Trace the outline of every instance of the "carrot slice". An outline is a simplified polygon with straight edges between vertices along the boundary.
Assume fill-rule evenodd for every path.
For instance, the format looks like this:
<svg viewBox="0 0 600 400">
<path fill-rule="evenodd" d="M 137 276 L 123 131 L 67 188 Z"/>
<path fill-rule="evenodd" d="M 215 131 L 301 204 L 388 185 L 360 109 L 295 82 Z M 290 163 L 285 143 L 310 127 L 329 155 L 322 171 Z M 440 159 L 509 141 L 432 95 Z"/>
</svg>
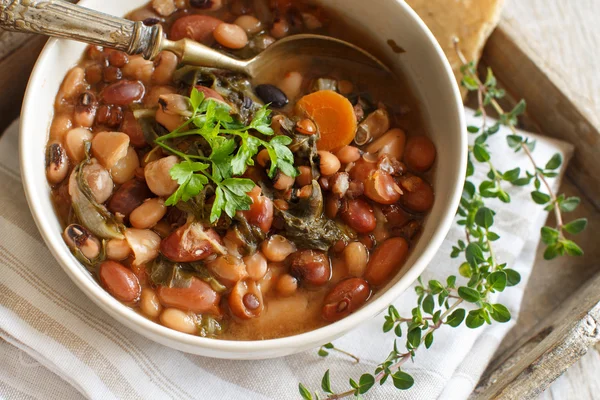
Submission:
<svg viewBox="0 0 600 400">
<path fill-rule="evenodd" d="M 322 90 L 304 96 L 297 102 L 296 106 L 298 111 L 305 114 L 313 120 L 319 129 L 321 137 L 317 144 L 317 149 L 329 151 L 338 149 L 352 142 L 356 132 L 357 125 L 356 118 L 353 107 L 349 100 L 343 96 L 331 90 Z"/>
</svg>

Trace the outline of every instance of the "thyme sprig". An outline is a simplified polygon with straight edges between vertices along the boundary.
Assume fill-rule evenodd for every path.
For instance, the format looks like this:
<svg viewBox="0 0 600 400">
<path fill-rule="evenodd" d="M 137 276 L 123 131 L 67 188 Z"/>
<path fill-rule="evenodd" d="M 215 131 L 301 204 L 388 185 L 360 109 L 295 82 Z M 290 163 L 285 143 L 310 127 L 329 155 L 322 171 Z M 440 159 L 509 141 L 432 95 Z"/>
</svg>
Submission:
<svg viewBox="0 0 600 400">
<path fill-rule="evenodd" d="M 373 388 L 376 383 L 382 385 L 389 379 L 398 390 L 406 390 L 413 386 L 414 378 L 401 368 L 414 357 L 420 347 L 430 348 L 434 341 L 434 333 L 445 325 L 455 328 L 464 323 L 469 328 L 474 329 L 493 322 L 505 323 L 511 319 L 510 311 L 504 305 L 493 302 L 491 294 L 502 292 L 507 288 L 519 284 L 521 278 L 519 273 L 497 259 L 493 243 L 501 238 L 493 229 L 495 213 L 486 203 L 487 199 L 496 198 L 505 203 L 510 203 L 511 199 L 505 185 L 526 186 L 534 182 L 531 197 L 535 203 L 543 205 L 547 211 L 555 210 L 556 227 L 544 227 L 541 231 L 542 240 L 547 246 L 544 256 L 548 259 L 561 255 L 580 255 L 584 253 L 573 241 L 566 238 L 566 234 L 576 234 L 585 229 L 588 220 L 580 219 L 565 223 L 563 213 L 573 211 L 581 201 L 575 197 L 568 198 L 553 192 L 548 180 L 559 175 L 556 171 L 562 164 L 562 157 L 557 153 L 541 169 L 532 156 L 536 142 L 517 134 L 518 117 L 524 113 L 526 108 L 525 101 L 520 101 L 510 112 L 505 112 L 497 101 L 506 94 L 498 85 L 493 73 L 489 68 L 484 83 L 479 78 L 474 64 L 466 61 L 456 42 L 456 51 L 464 65 L 461 69 L 463 76 L 461 84 L 469 90 L 476 92 L 478 101 L 477 115 L 481 117 L 481 126 L 468 126 L 468 132 L 478 135 L 469 149 L 468 164 L 462 196 L 458 210 L 457 224 L 464 227 L 465 236 L 452 247 L 451 257 L 464 259 L 457 272 L 467 284 L 457 285 L 457 275 L 448 276 L 444 281 L 434 280 L 424 283 L 420 277 L 415 290 L 418 297 L 417 304 L 411 311 L 411 316 L 402 316 L 393 305 L 389 306 L 382 329 L 384 333 L 394 333 L 393 348 L 386 359 L 378 365 L 372 373 L 365 373 L 357 380 L 350 378 L 347 389 L 336 391 L 332 389 L 329 370 L 322 376 L 320 393 L 316 391 L 311 392 L 305 385 L 299 383 L 299 392 L 304 400 L 323 399 L 332 400 L 352 396 L 359 398 Z M 512 134 L 506 137 L 507 145 L 516 151 L 523 151 L 531 163 L 534 172 L 526 171 L 522 175 L 520 167 L 502 172 L 494 165 L 492 155 L 486 142 L 489 137 L 497 133 L 502 125 L 507 126 Z M 475 170 L 474 161 L 489 168 L 487 178 L 477 186 L 469 180 Z M 498 115 L 498 121 L 490 126 L 486 108 L 492 108 Z M 324 349 L 334 348 L 330 343 L 320 348 L 319 356 Z M 398 338 L 403 338 L 404 344 L 399 349 Z M 540 191 L 543 183 L 546 192 Z"/>
</svg>

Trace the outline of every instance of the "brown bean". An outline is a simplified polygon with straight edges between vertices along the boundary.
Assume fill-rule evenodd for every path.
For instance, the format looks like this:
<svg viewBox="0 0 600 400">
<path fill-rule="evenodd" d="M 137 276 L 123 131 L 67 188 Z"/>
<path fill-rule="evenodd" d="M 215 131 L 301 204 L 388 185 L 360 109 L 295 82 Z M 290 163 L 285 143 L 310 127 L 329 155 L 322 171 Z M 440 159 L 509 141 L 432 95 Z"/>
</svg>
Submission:
<svg viewBox="0 0 600 400">
<path fill-rule="evenodd" d="M 374 230 L 376 225 L 376 220 L 372 208 L 366 201 L 361 198 L 356 199 L 351 199 L 344 202 L 340 211 L 340 214 L 344 222 L 358 233 L 368 233 Z"/>
<path fill-rule="evenodd" d="M 214 41 L 213 32 L 217 26 L 224 22 L 216 18 L 204 15 L 188 15 L 176 20 L 171 29 L 170 34 L 170 39 L 175 40 L 179 40 L 185 38 L 189 38 L 206 45 L 211 45 Z"/>
<path fill-rule="evenodd" d="M 103 74 L 103 78 L 104 82 L 109 83 L 117 82 L 118 81 L 122 79 L 123 75 L 121 69 L 118 68 L 113 66 L 109 66 L 104 69 Z"/>
<path fill-rule="evenodd" d="M 262 22 L 253 16 L 249 15 L 242 15 L 236 19 L 234 23 L 242 28 L 248 34 L 256 34 L 262 30 Z"/>
<path fill-rule="evenodd" d="M 182 288 L 161 286 L 157 287 L 156 292 L 162 304 L 167 307 L 174 307 L 179 309 L 196 313 L 203 313 L 220 314 L 219 304 L 220 300 L 220 295 L 207 283 L 199 279 L 194 277 L 189 287 Z"/>
<path fill-rule="evenodd" d="M 132 111 L 126 111 L 123 115 L 123 120 L 121 126 L 120 131 L 128 135 L 132 146 L 140 148 L 146 146 L 146 140 L 142 129 L 140 125 L 134 115 Z"/>
<path fill-rule="evenodd" d="M 369 283 L 363 279 L 359 278 L 350 278 L 340 282 L 335 286 L 331 290 L 324 299 L 324 304 L 322 310 L 322 316 L 326 321 L 333 322 L 344 318 L 365 304 L 369 297 L 371 292 Z"/>
<path fill-rule="evenodd" d="M 126 259 L 131 253 L 131 249 L 128 243 L 125 239 L 110 239 L 106 244 L 106 255 L 108 259 L 116 261 L 120 261 Z"/>
<path fill-rule="evenodd" d="M 358 160 L 357 160 L 352 168 L 349 172 L 350 176 L 353 181 L 364 182 L 368 178 L 371 173 L 377 169 L 377 165 L 375 161 L 371 161 L 362 157 Z"/>
<path fill-rule="evenodd" d="M 358 161 L 361 157 L 361 152 L 356 146 L 347 145 L 336 151 L 336 155 L 342 164 L 347 164 Z"/>
<path fill-rule="evenodd" d="M 420 212 L 426 212 L 432 208 L 434 201 L 434 194 L 433 189 L 429 183 L 416 176 L 409 176 L 400 180 L 400 184 L 404 190 L 404 194 L 401 199 L 403 205 L 413 211 Z"/>
<path fill-rule="evenodd" d="M 124 52 L 115 50 L 111 50 L 108 56 L 108 60 L 110 64 L 111 65 L 120 68 L 124 66 L 124 65 L 128 63 L 129 59 L 128 55 Z"/>
<path fill-rule="evenodd" d="M 248 276 L 244 262 L 238 257 L 231 254 L 220 256 L 206 264 L 210 271 L 215 274 L 219 281 L 229 286 L 233 286 L 234 284 Z"/>
<path fill-rule="evenodd" d="M 103 89 L 100 95 L 101 100 L 106 104 L 121 105 L 125 106 L 139 100 L 143 97 L 145 89 L 143 85 L 137 81 L 123 80 L 112 84 Z"/>
<path fill-rule="evenodd" d="M 102 65 L 95 64 L 88 66 L 85 70 L 85 74 L 86 80 L 89 84 L 94 85 L 100 82 L 103 78 L 103 69 Z"/>
<path fill-rule="evenodd" d="M 316 286 L 322 286 L 328 282 L 332 274 L 331 264 L 328 256 L 323 252 L 315 250 L 302 250 L 292 254 L 289 259 L 290 267 L 290 274 L 296 278 L 301 282 Z"/>
<path fill-rule="evenodd" d="M 341 95 L 347 95 L 352 93 L 354 89 L 354 87 L 353 83 L 347 80 L 338 80 L 338 89 Z"/>
<path fill-rule="evenodd" d="M 306 166 L 300 166 L 299 168 L 298 166 L 299 174 L 296 178 L 296 184 L 301 187 L 306 186 L 311 184 L 312 180 L 312 170 L 310 167 Z"/>
<path fill-rule="evenodd" d="M 294 244 L 284 237 L 280 235 L 273 235 L 268 239 L 263 242 L 261 246 L 261 251 L 269 261 L 278 262 L 285 260 L 288 256 L 296 250 L 296 248 Z"/>
<path fill-rule="evenodd" d="M 404 238 L 394 237 L 384 241 L 374 250 L 368 263 L 364 277 L 371 285 L 376 286 L 384 284 L 396 272 L 402 267 L 409 253 L 409 244 Z"/>
<path fill-rule="evenodd" d="M 121 108 L 117 106 L 101 105 L 98 109 L 96 115 L 96 120 L 97 124 L 102 125 L 106 125 L 107 127 L 114 128 L 118 126 L 122 123 L 123 117 L 123 112 Z"/>
<path fill-rule="evenodd" d="M 161 241 L 160 248 L 161 253 L 171 261 L 180 262 L 191 262 L 203 260 L 215 253 L 215 249 L 223 245 L 221 238 L 214 230 L 210 229 L 206 230 L 199 224 L 183 225 L 173 232 L 166 238 Z"/>
<path fill-rule="evenodd" d="M 257 317 L 260 315 L 264 308 L 263 298 L 260 286 L 250 279 L 238 281 L 228 298 L 229 307 L 231 311 L 236 317 L 244 319 L 249 319 Z"/>
<path fill-rule="evenodd" d="M 161 198 L 156 198 L 147 200 L 131 212 L 129 219 L 132 226 L 136 228 L 143 229 L 152 228 L 160 220 L 164 217 L 167 211 L 167 208 Z"/>
<path fill-rule="evenodd" d="M 99 277 L 103 286 L 112 296 L 121 301 L 126 302 L 134 302 L 138 300 L 141 294 L 141 287 L 139 281 L 133 272 L 118 262 L 112 261 L 104 261 L 99 268 Z"/>
<path fill-rule="evenodd" d="M 363 276 L 367 265 L 368 259 L 368 250 L 362 243 L 358 242 L 352 242 L 347 245 L 344 250 L 343 255 L 346 266 L 350 275 L 357 277 Z"/>
<path fill-rule="evenodd" d="M 280 18 L 280 19 L 274 22 L 270 32 L 271 35 L 277 39 L 280 39 L 284 37 L 289 33 L 290 27 L 288 21 L 282 18 Z"/>
<path fill-rule="evenodd" d="M 330 152 L 326 151 L 318 151 L 319 159 L 319 166 L 321 174 L 326 176 L 331 175 L 337 172 L 341 168 L 341 164 L 339 160 L 335 155 Z"/>
<path fill-rule="evenodd" d="M 273 180 L 273 187 L 277 190 L 285 191 L 289 189 L 294 185 L 295 179 L 295 178 L 286 175 L 280 171 L 278 171 L 274 179 Z"/>
<path fill-rule="evenodd" d="M 218 43 L 225 47 L 232 49 L 239 49 L 243 48 L 247 45 L 248 41 L 248 37 L 245 31 L 240 26 L 233 24 L 223 23 L 218 25 L 213 32 L 214 37 Z"/>
<path fill-rule="evenodd" d="M 330 195 L 326 197 L 325 204 L 325 214 L 328 218 L 333 219 L 336 217 L 341 207 L 341 201 L 338 196 L 334 196 Z"/>
<path fill-rule="evenodd" d="M 113 213 L 118 213 L 126 217 L 128 217 L 132 211 L 140 205 L 141 205 L 144 200 L 151 197 L 152 193 L 147 186 L 145 182 L 137 179 L 132 179 L 119 187 L 110 199 L 108 203 L 108 209 Z"/>
<path fill-rule="evenodd" d="M 395 204 L 400 198 L 402 191 L 393 178 L 389 173 L 379 170 L 374 171 L 365 182 L 364 193 L 367 197 L 376 202 L 382 204 Z"/>
<path fill-rule="evenodd" d="M 66 152 L 60 143 L 52 143 L 47 147 L 46 164 L 46 176 L 50 184 L 57 184 L 61 182 L 65 179 L 69 169 L 69 161 Z"/>
<path fill-rule="evenodd" d="M 436 148 L 432 141 L 427 136 L 413 136 L 408 138 L 404 153 L 404 161 L 408 166 L 410 168 L 416 171 L 424 172 L 430 169 L 434 162 L 436 157 Z"/>
<path fill-rule="evenodd" d="M 306 135 L 312 135 L 317 133 L 317 128 L 315 124 L 312 120 L 306 118 L 297 122 L 295 128 L 299 133 Z"/>
</svg>

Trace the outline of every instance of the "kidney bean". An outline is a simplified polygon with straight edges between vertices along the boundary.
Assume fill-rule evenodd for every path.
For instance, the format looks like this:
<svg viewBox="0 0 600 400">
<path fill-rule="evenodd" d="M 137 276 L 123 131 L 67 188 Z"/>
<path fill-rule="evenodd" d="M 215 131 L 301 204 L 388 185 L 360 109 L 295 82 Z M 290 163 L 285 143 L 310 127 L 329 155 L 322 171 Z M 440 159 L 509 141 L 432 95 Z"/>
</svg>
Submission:
<svg viewBox="0 0 600 400">
<path fill-rule="evenodd" d="M 302 250 L 292 254 L 289 258 L 290 270 L 290 274 L 301 282 L 316 286 L 320 286 L 326 284 L 330 279 L 332 271 L 329 257 L 323 252 L 315 250 Z"/>
<path fill-rule="evenodd" d="M 257 186 L 248 194 L 251 198 L 253 202 L 249 210 L 241 212 L 246 218 L 250 224 L 257 226 L 264 232 L 267 233 L 271 228 L 273 220 L 273 203 L 271 199 L 260 194 L 261 192 L 260 187 Z"/>
<path fill-rule="evenodd" d="M 213 32 L 223 21 L 216 18 L 204 15 L 188 15 L 176 20 L 171 29 L 170 34 L 170 39 L 175 40 L 179 40 L 185 38 L 189 38 L 206 45 L 211 45 L 214 41 Z"/>
<path fill-rule="evenodd" d="M 167 307 L 174 307 L 179 309 L 196 313 L 203 313 L 220 314 L 219 304 L 220 300 L 220 295 L 207 283 L 199 279 L 194 277 L 189 287 L 182 288 L 161 286 L 157 287 L 156 292 L 160 300 L 161 304 Z"/>
<path fill-rule="evenodd" d="M 167 237 L 161 241 L 160 248 L 161 253 L 171 261 L 180 262 L 191 262 L 203 260 L 215 253 L 215 247 L 220 248 L 223 244 L 221 238 L 214 230 L 210 229 L 206 230 L 199 224 L 183 225 L 173 232 Z"/>
<path fill-rule="evenodd" d="M 371 255 L 364 277 L 371 285 L 378 286 L 383 284 L 396 272 L 402 267 L 408 255 L 409 249 L 409 244 L 404 238 L 394 237 L 386 240 L 377 247 Z"/>
<path fill-rule="evenodd" d="M 368 233 L 374 230 L 376 225 L 376 220 L 372 208 L 366 201 L 361 198 L 350 199 L 343 202 L 340 212 L 341 217 L 344 222 L 358 233 Z"/>
<path fill-rule="evenodd" d="M 228 298 L 229 307 L 232 313 L 239 318 L 246 319 L 251 319 L 260 315 L 264 308 L 263 298 L 260 286 L 250 279 L 243 280 L 240 280 L 234 287 Z"/>
<path fill-rule="evenodd" d="M 104 287 L 112 296 L 121 301 L 126 302 L 134 302 L 139 299 L 141 292 L 141 287 L 137 278 L 133 272 L 118 262 L 112 261 L 104 261 L 99 268 L 99 277 L 101 282 Z"/>
<path fill-rule="evenodd" d="M 87 82 L 91 85 L 94 85 L 100 82 L 103 78 L 103 69 L 102 65 L 95 64 L 88 66 L 85 70 L 85 78 Z"/>
<path fill-rule="evenodd" d="M 382 204 L 395 204 L 400 198 L 402 191 L 396 183 L 393 177 L 389 173 L 379 170 L 374 171 L 365 182 L 364 193 L 367 197 L 376 202 Z"/>
<path fill-rule="evenodd" d="M 371 173 L 377 169 L 377 165 L 375 161 L 371 161 L 361 157 L 355 162 L 354 166 L 350 169 L 349 173 L 352 180 L 360 182 L 364 182 L 368 178 Z"/>
<path fill-rule="evenodd" d="M 100 96 L 102 101 L 107 104 L 120 105 L 129 105 L 134 102 L 139 100 L 143 97 L 145 89 L 143 85 L 137 81 L 123 80 L 111 84 L 102 90 Z"/>
<path fill-rule="evenodd" d="M 66 152 L 60 143 L 52 143 L 47 147 L 46 164 L 46 175 L 50 184 L 58 184 L 64 180 L 69 170 L 69 161 Z"/>
<path fill-rule="evenodd" d="M 111 65 L 116 67 L 119 68 L 123 67 L 124 65 L 128 63 L 129 59 L 128 55 L 124 52 L 115 50 L 111 50 L 108 56 L 108 60 L 110 64 Z"/>
<path fill-rule="evenodd" d="M 338 196 L 336 196 L 330 195 L 326 197 L 325 202 L 325 214 L 327 218 L 334 219 L 337 215 L 341 207 L 341 201 Z"/>
<path fill-rule="evenodd" d="M 114 66 L 109 66 L 104 69 L 103 74 L 103 78 L 104 82 L 109 83 L 117 82 L 118 81 L 122 79 L 123 75 L 121 69 Z"/>
<path fill-rule="evenodd" d="M 101 125 L 105 125 L 111 128 L 118 127 L 123 119 L 123 112 L 121 107 L 116 106 L 102 105 L 97 109 L 96 120 L 97 124 Z"/>
<path fill-rule="evenodd" d="M 255 87 L 255 91 L 256 93 L 264 103 L 270 103 L 272 107 L 277 108 L 281 108 L 285 106 L 288 102 L 288 98 L 280 89 L 273 85 L 269 84 L 262 84 Z"/>
<path fill-rule="evenodd" d="M 347 316 L 365 304 L 369 297 L 371 292 L 369 283 L 363 279 L 359 278 L 350 278 L 340 282 L 335 286 L 331 290 L 324 299 L 324 304 L 322 310 L 322 317 L 327 321 L 332 322 L 337 321 Z"/>
<path fill-rule="evenodd" d="M 409 176 L 400 180 L 400 184 L 404 190 L 404 194 L 401 199 L 403 205 L 413 211 L 420 212 L 426 212 L 432 208 L 434 200 L 434 194 L 431 185 L 422 179 L 416 176 Z"/>
<path fill-rule="evenodd" d="M 436 148 L 432 141 L 427 136 L 413 136 L 408 138 L 404 153 L 404 162 L 412 169 L 420 172 L 424 172 L 430 169 L 434 162 L 436 157 Z"/>
<path fill-rule="evenodd" d="M 147 186 L 145 182 L 137 179 L 132 179 L 119 187 L 110 199 L 108 203 L 108 209 L 113 213 L 118 213 L 127 218 L 133 210 L 143 203 L 144 200 L 151 197 L 152 193 Z"/>
</svg>

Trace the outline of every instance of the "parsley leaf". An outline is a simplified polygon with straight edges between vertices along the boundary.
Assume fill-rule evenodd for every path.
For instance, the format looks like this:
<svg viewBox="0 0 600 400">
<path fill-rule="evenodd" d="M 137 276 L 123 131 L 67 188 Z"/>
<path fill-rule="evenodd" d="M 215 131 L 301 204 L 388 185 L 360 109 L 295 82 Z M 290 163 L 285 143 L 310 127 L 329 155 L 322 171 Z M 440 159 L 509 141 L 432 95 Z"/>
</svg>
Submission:
<svg viewBox="0 0 600 400">
<path fill-rule="evenodd" d="M 271 166 L 268 174 L 272 179 L 276 172 L 276 168 L 279 168 L 286 176 L 295 177 L 299 174 L 294 166 L 294 157 L 292 151 L 286 146 L 292 143 L 292 139 L 290 137 L 282 135 L 274 136 L 269 143 L 264 145 L 268 151 L 271 162 Z"/>
<path fill-rule="evenodd" d="M 210 165 L 201 162 L 183 161 L 173 166 L 170 171 L 172 179 L 176 180 L 179 185 L 178 189 L 166 200 L 165 204 L 168 206 L 174 205 L 181 200 L 186 201 L 199 194 L 200 192 L 208 182 L 208 178 L 203 174 L 197 174 L 194 172 L 204 172 Z"/>
<path fill-rule="evenodd" d="M 243 178 L 228 178 L 218 184 L 215 195 L 215 199 L 211 211 L 210 220 L 212 224 L 219 219 L 224 210 L 229 217 L 233 218 L 238 210 L 240 211 L 249 210 L 253 200 L 246 194 L 253 189 L 255 185 L 252 180 Z"/>
<path fill-rule="evenodd" d="M 260 108 L 255 114 L 249 126 L 252 129 L 256 130 L 264 135 L 272 136 L 274 132 L 270 125 L 270 116 L 271 110 L 268 109 L 268 104 Z"/>
<path fill-rule="evenodd" d="M 249 134 L 245 132 L 239 136 L 241 136 L 242 140 L 241 146 L 232 161 L 232 170 L 234 175 L 240 175 L 244 173 L 247 167 L 254 165 L 254 160 L 251 158 L 258 153 L 258 149 L 261 144 L 261 140 L 255 137 L 249 135 Z"/>
</svg>

